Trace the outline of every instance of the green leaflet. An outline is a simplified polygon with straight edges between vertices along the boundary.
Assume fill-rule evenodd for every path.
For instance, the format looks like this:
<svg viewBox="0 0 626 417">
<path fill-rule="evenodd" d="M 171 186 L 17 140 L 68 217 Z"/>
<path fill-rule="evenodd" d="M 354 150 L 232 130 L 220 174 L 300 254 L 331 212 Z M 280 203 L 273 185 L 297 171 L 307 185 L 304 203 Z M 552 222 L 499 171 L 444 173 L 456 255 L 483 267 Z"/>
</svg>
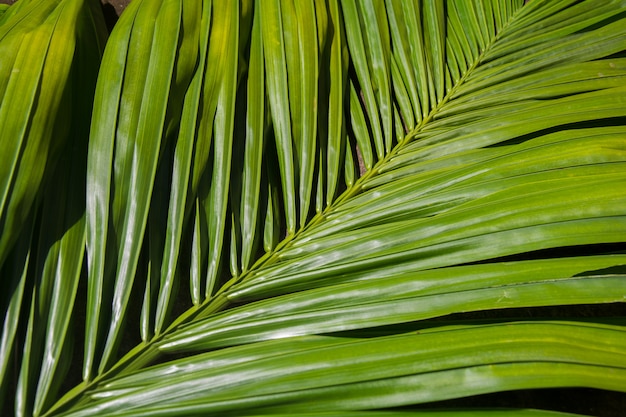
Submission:
<svg viewBox="0 0 626 417">
<path fill-rule="evenodd" d="M 69 130 L 70 138 L 61 154 L 61 159 L 43 199 L 41 223 L 47 226 L 41 229 L 38 241 L 36 271 L 37 305 L 32 305 L 37 312 L 34 316 L 31 355 L 24 355 L 21 369 L 31 369 L 31 373 L 21 375 L 20 380 L 23 384 L 18 389 L 22 403 L 15 407 L 29 413 L 40 414 L 45 407 L 49 407 L 58 393 L 59 384 L 67 375 L 72 359 L 70 342 L 74 333 L 70 326 L 79 282 L 83 278 L 82 269 L 85 246 L 85 218 L 84 214 L 85 194 L 85 172 L 89 119 L 84 115 L 91 110 L 93 94 L 104 41 L 104 23 L 99 11 L 91 4 L 87 5 L 76 1 L 72 6 L 74 13 L 69 13 L 72 8 L 68 5 L 61 24 L 66 27 L 76 27 L 80 32 L 76 55 L 75 72 L 80 75 L 74 77 L 76 87 L 72 91 L 70 103 L 74 118 Z"/>
<path fill-rule="evenodd" d="M 416 321 L 452 313 L 522 306 L 587 303 L 604 297 L 609 302 L 618 302 L 624 299 L 624 276 L 606 277 L 586 277 L 593 271 L 599 271 L 614 265 L 623 265 L 626 260 L 622 256 L 611 257 L 567 258 L 559 260 L 548 260 L 449 268 L 438 271 L 417 271 L 396 275 L 390 270 L 387 276 L 356 281 L 341 285 L 330 285 L 253 303 L 184 327 L 165 340 L 161 348 L 166 351 L 207 349 L 228 345 L 301 335 L 333 332 Z M 234 301 L 250 295 L 245 291 L 234 291 L 230 296 Z M 291 289 L 289 282 L 283 282 L 283 288 Z M 547 299 L 546 294 L 553 294 Z"/>
<path fill-rule="evenodd" d="M 10 366 L 10 360 L 20 353 L 14 351 L 20 320 L 20 313 L 25 296 L 24 295 L 31 254 L 30 249 L 32 238 L 32 230 L 29 234 L 23 233 L 15 246 L 11 255 L 11 261 L 4 265 L 2 269 L 3 275 L 8 282 L 4 285 L 12 291 L 2 298 L 3 323 L 0 347 L 0 369 L 2 377 L 0 381 L 0 404 L 5 404 L 15 395 L 7 395 L 7 390 L 11 389 L 10 383 L 17 378 L 18 371 Z M 12 390 L 8 393 L 13 394 Z"/>
<path fill-rule="evenodd" d="M 65 11 L 65 5 L 56 0 L 41 4 L 26 5 L 8 17 L 0 29 L 0 53 L 3 57 L 0 67 L 0 127 L 0 155 L 3 161 L 0 170 L 0 264 L 2 264 L 25 223 L 36 200 L 46 174 L 53 168 L 58 158 L 59 149 L 67 139 L 71 114 L 66 109 L 68 92 L 73 81 L 69 77 L 73 61 L 73 51 L 78 34 L 73 26 L 65 28 L 57 27 L 64 15 L 70 15 L 76 11 Z M 60 50 L 60 44 L 65 44 L 64 50 Z"/>
<path fill-rule="evenodd" d="M 88 313 L 84 378 L 91 379 L 94 356 L 102 354 L 99 366 L 100 371 L 106 369 L 114 357 L 122 324 L 136 272 L 141 245 L 135 242 L 142 241 L 147 222 L 148 210 L 161 149 L 165 144 L 166 126 L 180 118 L 180 110 L 168 114 L 168 105 L 179 105 L 182 94 L 175 92 L 171 94 L 161 86 L 170 84 L 174 72 L 182 9 L 181 1 L 166 0 L 161 2 L 134 2 L 112 35 L 116 42 L 110 43 L 105 53 L 105 64 L 100 76 L 96 97 L 95 117 L 92 122 L 92 132 L 88 164 L 87 201 L 88 247 L 91 251 L 90 256 L 89 298 L 92 302 Z M 101 340 L 102 327 L 111 317 L 107 338 Z M 179 88 L 186 88 L 192 67 L 187 64 L 187 73 Z M 97 100 L 106 94 L 111 101 Z M 111 90 L 119 95 L 108 95 Z M 113 133 L 110 126 L 117 126 Z M 125 62 L 134 62 L 130 67 Z"/>
<path fill-rule="evenodd" d="M 164 236 L 163 246 L 154 245 L 155 254 L 154 259 L 158 260 L 162 255 L 162 261 L 151 263 L 151 274 L 159 278 L 158 298 L 155 294 L 157 285 L 146 285 L 146 295 L 142 312 L 143 328 L 142 340 L 148 340 L 152 333 L 158 334 L 170 320 L 168 316 L 171 310 L 171 301 L 177 287 L 176 281 L 177 267 L 182 245 L 184 219 L 190 210 L 187 198 L 189 190 L 192 155 L 195 142 L 195 128 L 198 116 L 201 85 L 203 73 L 195 68 L 203 68 L 205 63 L 206 42 L 199 44 L 200 32 L 200 19 L 206 19 L 206 14 L 210 12 L 210 8 L 203 7 L 198 1 L 182 2 L 181 29 L 186 35 L 180 41 L 180 56 L 174 68 L 177 88 L 173 88 L 173 93 L 179 95 L 173 99 L 174 104 L 169 107 L 170 114 L 177 114 L 183 106 L 180 116 L 180 129 L 176 133 L 177 117 L 166 118 L 173 135 L 178 134 L 171 167 L 167 164 L 161 168 L 162 188 L 170 190 L 170 196 L 167 219 L 151 217 L 150 230 L 160 236 Z M 157 191 L 154 198 L 159 198 L 164 195 Z M 189 71 L 194 71 L 193 78 L 189 81 Z M 163 233 L 163 221 L 167 226 Z M 157 298 L 155 304 L 150 298 Z M 170 177 L 171 168 L 171 184 L 168 184 Z"/>
<path fill-rule="evenodd" d="M 242 185 L 241 209 L 242 229 L 241 270 L 246 271 L 251 265 L 252 252 L 255 246 L 257 225 L 257 217 L 260 210 L 259 206 L 265 126 L 265 105 L 260 105 L 248 106 L 246 117 L 246 140 L 244 166 Z M 255 13 L 252 27 L 250 64 L 247 89 L 248 93 L 248 102 L 254 101 L 256 97 L 265 97 L 263 54 L 263 47 L 259 14 Z"/>
<path fill-rule="evenodd" d="M 293 157 L 292 135 L 290 121 L 289 97 L 287 82 L 287 66 L 284 47 L 283 27 L 279 1 L 269 2 L 261 2 L 258 12 L 261 16 L 263 47 L 267 72 L 267 82 L 269 106 L 274 126 L 278 159 L 280 165 L 282 190 L 284 196 L 291 196 L 284 201 L 287 232 L 294 233 L 296 225 L 295 190 L 295 175 Z"/>
<path fill-rule="evenodd" d="M 203 231 L 197 238 L 199 252 L 194 252 L 194 262 L 198 267 L 198 276 L 194 280 L 204 294 L 202 298 L 210 297 L 219 283 L 222 264 L 222 248 L 230 235 L 230 231 L 227 209 L 233 147 L 239 144 L 233 139 L 235 101 L 238 78 L 238 71 L 224 68 L 238 68 L 239 30 L 245 32 L 250 28 L 238 26 L 239 17 L 246 21 L 237 3 L 229 3 L 230 8 L 217 8 L 208 1 L 203 4 L 203 8 L 209 10 L 202 23 L 201 44 L 206 46 L 206 63 L 203 70 L 202 93 L 197 124 L 188 128 L 194 129 L 195 143 L 192 180 L 189 198 L 198 199 L 199 217 L 197 226 Z"/>
<path fill-rule="evenodd" d="M 81 272 L 85 243 L 84 214 L 84 194 L 67 195 L 68 189 L 84 189 L 84 178 L 72 171 L 84 169 L 84 162 L 87 133 L 85 129 L 74 131 L 82 143 L 74 144 L 75 153 L 68 152 L 69 157 L 62 158 L 59 171 L 56 176 L 59 186 L 49 190 L 43 204 L 44 215 L 41 220 L 48 228 L 41 231 L 38 241 L 37 253 L 43 255 L 36 263 L 38 280 L 32 306 L 33 314 L 29 320 L 32 333 L 27 336 L 32 345 L 29 351 L 25 351 L 22 361 L 22 369 L 26 371 L 20 378 L 20 404 L 15 406 L 26 414 L 41 412 L 44 406 L 49 406 L 51 396 L 57 395 L 58 385 L 62 380 L 72 360 L 68 350 L 69 346 L 64 346 L 72 332 L 69 326 Z M 53 241 L 58 235 L 63 236 L 58 242 Z M 67 180 L 79 183 L 66 185 Z M 36 393 L 29 391 L 37 387 Z"/>
<path fill-rule="evenodd" d="M 435 216 L 410 216 L 410 220 L 387 218 L 387 222 L 378 221 L 373 226 L 362 223 L 359 229 L 323 236 L 305 237 L 281 253 L 279 261 L 252 276 L 237 287 L 245 292 L 257 285 L 267 288 L 289 288 L 293 285 L 315 285 L 313 280 L 363 273 L 368 274 L 368 269 L 390 267 L 393 263 L 404 262 L 421 264 L 424 269 L 478 261 L 507 255 L 552 247 L 567 246 L 576 241 L 594 243 L 596 238 L 614 242 L 622 241 L 618 234 L 623 232 L 623 195 L 618 186 L 624 182 L 623 172 L 619 172 L 605 177 L 592 175 L 586 179 L 574 177 L 569 180 L 550 180 L 524 183 L 466 203 Z M 493 245 L 495 238 L 509 241 L 508 245 Z M 606 197 L 604 205 L 594 194 L 594 190 Z M 585 189 L 585 198 L 578 197 L 581 189 Z M 588 232 L 583 238 L 582 231 Z M 610 230 L 612 224 L 615 235 Z M 565 185 L 570 180 L 572 185 Z"/>
<path fill-rule="evenodd" d="M 327 187 L 326 196 L 326 205 L 330 205 L 335 198 L 340 180 L 341 155 L 346 152 L 345 125 L 343 110 L 343 103 L 346 89 L 347 63 L 345 47 L 344 30 L 341 24 L 341 18 L 338 0 L 332 0 L 329 5 L 329 22 L 327 27 L 332 37 L 326 39 L 326 46 L 329 55 L 328 72 L 329 81 L 328 118 L 327 123 L 323 123 L 325 117 L 320 113 L 321 122 L 319 126 L 321 143 L 323 144 L 323 132 L 327 131 L 327 168 L 326 183 Z M 320 105 L 323 110 L 325 103 L 320 99 Z M 322 62 L 320 71 L 326 68 Z M 324 80 L 323 72 L 319 77 Z M 320 166 L 324 167 L 323 160 Z"/>
<path fill-rule="evenodd" d="M 2 112 L 7 117 L 2 139 L 4 157 L 13 163 L 3 164 L 2 181 L 9 185 L 2 218 L 11 225 L 1 227 L 1 246 L 11 247 L 14 232 L 20 231 L 21 236 L 12 254 L 7 257 L 5 289 L 15 292 L 2 302 L 1 310 L 8 326 L 3 331 L 3 341 L 24 347 L 13 352 L 3 343 L 1 356 L 18 364 L 18 370 L 6 371 L 4 359 L 0 373 L 4 389 L 10 378 L 15 382 L 9 390 L 16 402 L 0 402 L 12 405 L 16 413 L 26 414 L 37 413 L 51 404 L 67 371 L 72 310 L 82 267 L 84 247 L 84 179 L 87 137 L 96 78 L 106 34 L 100 9 L 92 3 L 68 0 L 59 2 L 21 2 L 4 15 L 0 38 L 0 49 L 7 53 L 2 70 L 9 70 L 12 75 L 2 78 Z M 21 263 L 23 270 L 21 281 L 13 282 Z M 27 330 L 15 340 L 12 328 Z M 28 254 L 24 259 L 25 239 L 30 239 Z M 20 308 L 29 314 L 18 315 Z M 32 61 L 25 65 L 24 59 Z"/>
<path fill-rule="evenodd" d="M 375 98 L 369 59 L 366 54 L 366 46 L 363 41 L 365 37 L 362 26 L 359 20 L 360 9 L 353 0 L 344 0 L 342 4 L 344 15 L 344 19 L 346 19 L 346 36 L 351 52 L 351 58 L 355 63 L 355 68 L 358 74 L 359 81 L 361 90 L 364 96 L 366 110 L 369 115 L 377 157 L 379 159 L 383 158 L 385 143 L 384 135 L 392 133 L 387 130 L 383 133 L 384 129 L 390 127 L 390 108 L 386 108 L 385 119 L 382 126 L 378 118 L 380 104 L 388 106 L 387 97 L 384 97 L 386 103 L 379 103 Z M 384 86 L 389 82 L 385 78 L 385 64 L 383 56 L 378 55 L 371 59 L 377 63 L 374 67 L 377 71 L 378 82 L 382 82 Z M 382 53 L 382 45 L 373 51 L 377 53 Z"/>
<path fill-rule="evenodd" d="M 442 329 L 369 339 L 333 338 L 293 339 L 295 343 L 283 342 L 282 354 L 276 355 L 280 341 L 271 341 L 259 345 L 256 350 L 235 348 L 200 355 L 191 363 L 189 358 L 147 369 L 140 380 L 140 373 L 113 381 L 94 392 L 94 407 L 111 415 L 143 414 L 150 412 L 162 415 L 176 412 L 189 413 L 258 410 L 280 412 L 343 410 L 367 408 L 373 404 L 392 406 L 491 391 L 500 378 L 508 379 L 510 388 L 520 388 L 531 385 L 552 386 L 569 377 L 569 384 L 581 384 L 617 389 L 626 377 L 624 359 L 616 351 L 624 348 L 623 328 L 619 327 L 557 322 L 540 323 L 509 323 L 457 329 Z M 68 415 L 81 416 L 93 411 L 85 407 Z M 472 383 L 459 390 L 457 385 L 465 378 L 470 378 Z M 146 379 L 152 382 L 150 388 L 134 385 Z M 160 392 L 158 399 L 144 394 L 146 388 L 152 392 Z M 532 373 L 548 375 L 541 383 Z M 190 377 L 203 381 L 201 386 L 190 383 Z M 608 365 L 612 366 L 613 373 L 601 372 Z M 115 402 L 107 399 L 112 394 L 116 395 Z M 424 385 L 429 379 L 435 383 Z"/>
<path fill-rule="evenodd" d="M 227 209 L 232 153 L 234 144 L 233 139 L 235 98 L 237 83 L 237 73 L 221 69 L 223 79 L 218 87 L 218 97 L 213 136 L 213 163 L 209 197 L 205 207 L 208 223 L 209 240 L 207 280 L 205 296 L 209 297 L 213 294 L 218 283 L 221 255 L 227 221 L 226 209 Z M 216 20 L 222 22 L 223 27 L 216 31 L 215 35 L 210 40 L 210 44 L 221 43 L 226 49 L 224 56 L 224 64 L 226 68 L 237 68 L 238 64 L 239 26 L 239 11 L 237 2 L 229 2 L 229 8 L 215 7 L 213 11 Z"/>
<path fill-rule="evenodd" d="M 110 276 L 114 270 L 110 262 L 106 267 L 107 245 L 112 238 L 108 238 L 111 207 L 110 203 L 112 178 L 111 167 L 114 156 L 115 131 L 108 128 L 117 121 L 122 87 L 122 80 L 119 74 L 123 73 L 128 49 L 128 40 L 123 42 L 125 33 L 131 30 L 137 8 L 141 2 L 135 2 L 126 12 L 124 18 L 119 21 L 108 42 L 116 47 L 106 48 L 103 57 L 103 64 L 99 72 L 99 79 L 104 80 L 96 85 L 96 97 L 101 97 L 93 110 L 87 172 L 86 199 L 87 255 L 90 278 L 88 282 L 88 287 L 83 374 L 83 379 L 90 379 L 97 360 L 96 351 L 102 348 L 102 337 L 99 329 L 101 320 L 101 307 L 105 301 L 104 296 L 104 279 L 105 273 Z M 108 256 L 118 256 L 111 247 Z"/>
</svg>

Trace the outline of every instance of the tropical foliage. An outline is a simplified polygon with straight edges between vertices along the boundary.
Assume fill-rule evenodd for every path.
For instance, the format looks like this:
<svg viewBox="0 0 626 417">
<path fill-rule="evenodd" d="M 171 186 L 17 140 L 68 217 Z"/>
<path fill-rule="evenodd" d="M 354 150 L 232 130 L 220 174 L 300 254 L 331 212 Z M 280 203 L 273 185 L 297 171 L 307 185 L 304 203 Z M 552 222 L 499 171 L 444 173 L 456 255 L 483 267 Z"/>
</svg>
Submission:
<svg viewBox="0 0 626 417">
<path fill-rule="evenodd" d="M 584 387 L 626 392 L 626 314 L 608 318 L 558 315 L 562 306 L 625 303 L 626 291 L 626 1 L 610 0 L 249 0 L 218 2 L 207 0 L 133 0 L 109 35 L 98 2 L 85 0 L 24 0 L 0 8 L 0 246 L 2 337 L 0 341 L 0 404 L 3 415 L 69 416 L 264 415 L 427 415 L 424 410 L 371 411 L 503 391 L 531 388 Z M 554 307 L 556 319 L 520 318 L 520 308 Z M 437 416 L 496 415 L 492 410 L 440 411 Z M 554 413 L 511 409 L 510 415 L 533 417 Z"/>
</svg>

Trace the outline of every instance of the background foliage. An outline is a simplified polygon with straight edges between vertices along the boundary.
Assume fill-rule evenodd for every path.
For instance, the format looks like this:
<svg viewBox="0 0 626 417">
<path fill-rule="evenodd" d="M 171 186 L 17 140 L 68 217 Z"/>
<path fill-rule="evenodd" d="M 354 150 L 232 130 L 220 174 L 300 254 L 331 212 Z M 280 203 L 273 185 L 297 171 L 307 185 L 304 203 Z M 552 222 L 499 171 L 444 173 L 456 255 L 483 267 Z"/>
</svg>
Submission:
<svg viewBox="0 0 626 417">
<path fill-rule="evenodd" d="M 624 323 L 626 208 L 626 1 L 387 0 L 263 1 L 133 0 L 109 35 L 98 2 L 82 0 L 21 0 L 13 6 L 0 6 L 0 251 L 2 335 L 0 342 L 0 399 L 4 413 L 20 415 L 230 415 L 275 414 L 348 415 L 362 409 L 361 416 L 418 413 L 440 401 L 513 390 L 570 387 L 601 389 L 581 392 L 592 397 L 626 391 L 626 343 Z M 489 415 L 477 396 L 476 408 L 436 415 Z M 548 416 L 541 411 L 508 410 L 509 415 Z"/>
</svg>

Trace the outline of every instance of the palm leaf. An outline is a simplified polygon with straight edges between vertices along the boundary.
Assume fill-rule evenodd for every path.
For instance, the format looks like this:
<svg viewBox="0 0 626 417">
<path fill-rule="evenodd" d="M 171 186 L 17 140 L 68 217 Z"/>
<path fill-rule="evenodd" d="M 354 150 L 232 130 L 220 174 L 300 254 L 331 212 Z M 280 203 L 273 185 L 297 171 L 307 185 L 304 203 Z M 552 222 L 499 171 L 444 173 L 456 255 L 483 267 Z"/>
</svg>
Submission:
<svg viewBox="0 0 626 417">
<path fill-rule="evenodd" d="M 147 3 L 135 2 L 127 11 L 112 37 L 113 41 L 127 40 L 120 49 L 107 48 L 96 94 L 96 105 L 93 122 L 88 164 L 87 201 L 88 246 L 90 250 L 89 304 L 85 350 L 84 377 L 90 380 L 96 356 L 101 356 L 98 367 L 100 373 L 110 366 L 119 340 L 139 260 L 141 246 L 133 243 L 142 240 L 147 227 L 148 210 L 157 176 L 158 162 L 164 163 L 170 125 L 176 126 L 181 116 L 180 106 L 183 95 L 175 88 L 186 89 L 195 60 L 194 55 L 178 58 L 176 50 L 183 29 L 180 26 L 183 5 L 179 0 Z M 174 87 L 173 92 L 160 88 L 163 84 Z M 146 302 L 150 302 L 151 292 L 147 291 Z M 157 250 L 160 258 L 163 249 L 161 245 Z M 103 330 L 109 333 L 102 339 Z M 160 259 L 152 259 L 158 266 Z M 107 257 L 113 257 L 114 261 L 107 261 Z M 163 37 L 162 32 L 171 33 Z M 106 91 L 115 92 L 109 96 Z"/>
<path fill-rule="evenodd" d="M 0 170 L 0 220 L 3 233 L 0 238 L 0 265 L 6 260 L 7 255 L 28 217 L 46 173 L 50 171 L 58 158 L 58 153 L 67 138 L 67 129 L 70 113 L 61 110 L 67 105 L 68 89 L 72 82 L 69 78 L 72 61 L 72 54 L 78 34 L 75 23 L 65 16 L 76 16 L 76 11 L 59 2 L 33 2 L 11 11 L 0 28 L 3 58 L 1 69 L 2 75 L 0 83 L 0 122 L 2 132 L 0 152 L 4 161 Z M 66 23 L 72 26 L 65 31 L 58 29 L 57 25 Z M 69 42 L 65 50 L 59 51 L 59 42 Z"/>
<path fill-rule="evenodd" d="M 15 413 L 25 415 L 285 415 L 351 415 L 351 411 L 396 407 L 509 390 L 579 386 L 624 392 L 626 373 L 623 319 L 606 325 L 599 318 L 528 322 L 501 318 L 501 309 L 622 303 L 626 297 L 624 244 L 626 234 L 625 1 L 404 0 L 246 1 L 224 4 L 195 0 L 133 1 L 116 25 L 107 44 L 98 78 L 86 167 L 71 162 L 72 181 L 54 180 L 59 204 L 39 190 L 33 194 L 47 214 L 1 229 L 10 291 L 3 301 L 3 388 L 16 396 Z M 9 44 L 7 23 L 24 11 L 46 18 L 38 1 L 25 2 L 0 17 L 0 43 L 16 63 L 22 52 Z M 69 363 L 70 324 L 85 307 L 84 363 Z M 69 366 L 84 379 L 62 397 L 53 388 Z M 495 310 L 489 321 L 475 321 L 462 314 Z M 24 113 L 32 106 L 32 94 L 18 98 Z M 77 200 L 83 179 L 86 183 L 86 208 Z M 512 415 L 544 415 L 540 411 L 512 410 Z M 36 86 L 39 72 L 35 66 L 27 81 Z M 485 410 L 437 414 L 470 416 Z M 80 273 L 85 247 L 88 272 Z M 6 185 L 2 204 L 14 196 Z M 34 16 L 19 24 L 39 26 Z M 10 368 L 9 356 L 18 358 L 19 367 Z M 19 380 L 14 390 L 8 387 L 11 375 Z M 396 415 L 394 411 L 353 414 Z M 8 161 L 21 156 L 11 147 Z M 21 127 L 8 125 L 17 139 Z M 462 313 L 453 324 L 445 316 Z M 41 52 L 27 52 L 43 63 Z M 74 210 L 60 215 L 64 203 Z M 0 180 L 14 181 L 8 171 Z M 2 87 L 11 92 L 11 78 Z"/>
<path fill-rule="evenodd" d="M 39 413 L 53 401 L 71 362 L 71 323 L 84 252 L 84 179 L 89 117 L 93 99 L 95 82 L 106 34 L 100 10 L 80 1 L 50 2 L 27 1 L 10 8 L 1 27 L 3 51 L 15 59 L 3 60 L 4 86 L 1 111 L 7 121 L 2 142 L 3 157 L 10 162 L 2 167 L 11 171 L 2 178 L 7 183 L 2 220 L 9 223 L 2 227 L 2 277 L 8 295 L 3 296 L 0 310 L 4 318 L 0 366 L 1 384 L 0 403 L 7 403 L 6 389 L 15 394 L 15 412 L 21 414 Z M 19 109 L 25 101 L 30 102 L 27 109 Z M 11 137 L 14 128 L 20 131 L 19 135 Z M 11 358 L 16 366 L 9 366 Z M 17 235 L 17 243 L 11 247 Z"/>
<path fill-rule="evenodd" d="M 91 393 L 92 403 L 67 415 L 78 417 L 92 415 L 95 411 L 112 415 L 153 415 L 221 413 L 320 411 L 394 406 L 490 392 L 495 388 L 516 389 L 530 387 L 546 387 L 584 384 L 598 388 L 617 389 L 623 385 L 626 376 L 624 356 L 617 352 L 623 348 L 625 338 L 621 327 L 565 323 L 524 323 L 518 322 L 487 326 L 437 329 L 369 339 L 334 337 L 295 338 L 290 341 L 273 341 L 208 353 L 155 366 L 127 377 L 114 380 Z M 178 375 L 181 366 L 187 371 Z M 612 372 L 605 372 L 607 366 L 611 366 Z M 434 389 L 419 389 L 427 385 Z"/>
</svg>

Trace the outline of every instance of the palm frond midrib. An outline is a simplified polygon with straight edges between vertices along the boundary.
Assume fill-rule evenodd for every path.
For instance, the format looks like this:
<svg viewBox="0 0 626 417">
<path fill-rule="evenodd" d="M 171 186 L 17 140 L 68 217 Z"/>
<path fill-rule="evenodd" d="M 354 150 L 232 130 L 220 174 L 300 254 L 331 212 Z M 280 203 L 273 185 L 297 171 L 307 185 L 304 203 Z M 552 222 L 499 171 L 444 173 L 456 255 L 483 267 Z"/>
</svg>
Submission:
<svg viewBox="0 0 626 417">
<path fill-rule="evenodd" d="M 389 163 L 392 159 L 403 152 L 409 144 L 413 143 L 416 136 L 435 119 L 438 113 L 445 109 L 446 105 L 454 96 L 457 90 L 461 88 L 471 76 L 473 71 L 480 66 L 483 58 L 502 36 L 506 34 L 507 27 L 515 20 L 515 16 L 521 12 L 521 8 L 502 29 L 490 41 L 480 53 L 459 80 L 436 105 L 432 107 L 427 116 L 414 126 L 408 129 L 404 138 L 399 142 L 371 168 L 365 171 L 356 181 L 353 185 L 349 187 L 321 212 L 315 215 L 300 229 L 292 235 L 288 235 L 273 251 L 267 254 L 254 264 L 252 268 L 235 279 L 228 282 L 220 291 L 221 292 L 230 288 L 236 288 L 237 284 L 245 281 L 248 275 L 254 275 L 255 271 L 270 266 L 278 260 L 278 255 L 281 251 L 286 250 L 291 246 L 292 242 L 296 242 L 301 235 L 311 232 L 316 226 L 324 222 L 327 216 L 353 197 L 363 192 L 362 184 L 376 177 Z M 207 304 L 212 303 L 209 298 Z"/>
</svg>

